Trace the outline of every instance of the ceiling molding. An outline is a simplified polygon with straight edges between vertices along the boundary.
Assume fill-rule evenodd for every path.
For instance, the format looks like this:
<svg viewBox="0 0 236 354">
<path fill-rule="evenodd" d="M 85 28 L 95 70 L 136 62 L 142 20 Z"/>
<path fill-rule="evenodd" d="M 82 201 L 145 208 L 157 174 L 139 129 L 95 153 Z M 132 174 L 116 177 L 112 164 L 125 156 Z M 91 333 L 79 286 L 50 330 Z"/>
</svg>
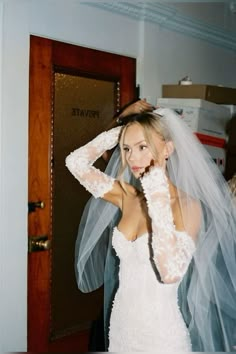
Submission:
<svg viewBox="0 0 236 354">
<path fill-rule="evenodd" d="M 181 14 L 174 8 L 163 4 L 150 1 L 139 1 L 135 2 L 129 1 L 113 1 L 82 1 L 81 4 L 98 8 L 132 18 L 139 21 L 144 21 L 158 25 L 166 29 L 209 42 L 210 43 L 229 50 L 236 52 L 236 36 L 231 33 L 220 28 Z"/>
</svg>

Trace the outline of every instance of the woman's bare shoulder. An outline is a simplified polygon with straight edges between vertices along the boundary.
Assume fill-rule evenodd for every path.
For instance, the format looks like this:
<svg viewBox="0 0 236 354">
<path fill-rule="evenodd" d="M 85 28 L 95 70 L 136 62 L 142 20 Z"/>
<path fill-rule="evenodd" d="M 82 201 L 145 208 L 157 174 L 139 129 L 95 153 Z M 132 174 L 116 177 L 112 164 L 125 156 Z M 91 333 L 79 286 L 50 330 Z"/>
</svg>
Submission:
<svg viewBox="0 0 236 354">
<path fill-rule="evenodd" d="M 104 195 L 103 199 L 104 199 L 119 207 L 120 208 L 122 208 L 123 199 L 127 196 L 136 196 L 137 194 L 137 189 L 132 185 L 128 183 L 124 182 L 121 183 L 119 180 L 115 180 L 113 186 L 111 190 Z"/>
</svg>

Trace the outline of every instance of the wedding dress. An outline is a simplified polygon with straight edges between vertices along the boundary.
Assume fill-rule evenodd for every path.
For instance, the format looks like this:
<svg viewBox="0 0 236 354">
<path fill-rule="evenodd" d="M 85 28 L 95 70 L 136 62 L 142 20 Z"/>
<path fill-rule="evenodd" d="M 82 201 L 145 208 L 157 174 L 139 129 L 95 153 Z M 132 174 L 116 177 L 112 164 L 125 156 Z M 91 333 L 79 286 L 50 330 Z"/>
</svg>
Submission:
<svg viewBox="0 0 236 354">
<path fill-rule="evenodd" d="M 119 287 L 113 304 L 110 325 L 109 344 L 109 351 L 117 352 L 122 351 L 182 351 L 186 352 L 191 351 L 191 344 L 189 334 L 178 306 L 177 292 L 179 283 L 186 272 L 195 250 L 195 245 L 191 237 L 184 232 L 176 231 L 170 205 L 170 197 L 167 178 L 162 168 L 154 167 L 145 176 L 140 179 L 147 203 L 149 215 L 152 221 L 152 233 L 141 235 L 134 241 L 130 241 L 115 227 L 113 233 L 112 244 L 120 260 Z M 94 162 L 105 150 L 110 149 L 117 144 L 120 131 L 119 126 L 101 134 L 86 145 L 76 150 L 67 157 L 66 164 L 71 172 L 87 190 L 97 198 L 111 190 L 115 179 L 103 173 L 92 166 Z"/>
<path fill-rule="evenodd" d="M 189 334 L 179 309 L 177 299 L 178 283 L 170 284 L 164 284 L 159 282 L 151 265 L 149 252 L 150 242 L 148 233 L 140 236 L 134 241 L 128 241 L 122 233 L 115 227 L 113 234 L 113 245 L 120 259 L 119 282 L 119 287 L 115 297 L 111 313 L 109 339 L 110 341 L 109 351 L 114 352 L 126 352 L 151 351 L 159 353 L 168 352 L 191 352 L 191 344 Z M 176 232 L 176 236 L 183 239 L 189 237 L 181 232 Z"/>
</svg>

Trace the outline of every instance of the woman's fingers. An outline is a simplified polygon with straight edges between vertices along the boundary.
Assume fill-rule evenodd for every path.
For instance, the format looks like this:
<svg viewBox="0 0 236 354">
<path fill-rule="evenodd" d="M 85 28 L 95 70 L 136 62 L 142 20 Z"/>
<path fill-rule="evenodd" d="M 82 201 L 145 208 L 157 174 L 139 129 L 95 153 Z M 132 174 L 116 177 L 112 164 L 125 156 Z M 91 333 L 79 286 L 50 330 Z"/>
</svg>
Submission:
<svg viewBox="0 0 236 354">
<path fill-rule="evenodd" d="M 135 101 L 136 109 L 137 109 L 136 113 L 141 113 L 147 111 L 152 111 L 154 109 L 153 105 L 146 101 L 146 99 L 142 99 L 140 100 L 136 102 Z"/>
</svg>

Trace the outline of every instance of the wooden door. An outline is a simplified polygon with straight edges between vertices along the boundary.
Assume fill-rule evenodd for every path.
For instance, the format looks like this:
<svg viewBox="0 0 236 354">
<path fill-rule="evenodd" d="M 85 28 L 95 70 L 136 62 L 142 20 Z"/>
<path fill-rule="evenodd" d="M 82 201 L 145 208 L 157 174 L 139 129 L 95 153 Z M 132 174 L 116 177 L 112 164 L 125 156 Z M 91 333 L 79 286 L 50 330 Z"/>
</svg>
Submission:
<svg viewBox="0 0 236 354">
<path fill-rule="evenodd" d="M 28 351 L 36 352 L 59 351 L 57 352 L 88 351 L 88 337 L 91 324 L 98 314 L 102 303 L 102 288 L 90 294 L 82 294 L 77 288 L 73 269 L 74 245 L 76 237 L 76 231 L 83 208 L 89 196 L 67 171 L 64 165 L 64 156 L 77 146 L 82 145 L 103 130 L 118 108 L 135 99 L 136 63 L 135 59 L 38 37 L 31 35 L 30 42 L 29 129 L 29 206 L 28 229 L 29 240 L 28 267 Z M 99 103 L 105 100 L 107 109 L 103 110 Z M 82 98 L 85 90 L 88 98 L 86 105 Z M 103 168 L 101 160 L 99 168 Z M 92 100 L 98 96 L 99 100 Z"/>
</svg>

